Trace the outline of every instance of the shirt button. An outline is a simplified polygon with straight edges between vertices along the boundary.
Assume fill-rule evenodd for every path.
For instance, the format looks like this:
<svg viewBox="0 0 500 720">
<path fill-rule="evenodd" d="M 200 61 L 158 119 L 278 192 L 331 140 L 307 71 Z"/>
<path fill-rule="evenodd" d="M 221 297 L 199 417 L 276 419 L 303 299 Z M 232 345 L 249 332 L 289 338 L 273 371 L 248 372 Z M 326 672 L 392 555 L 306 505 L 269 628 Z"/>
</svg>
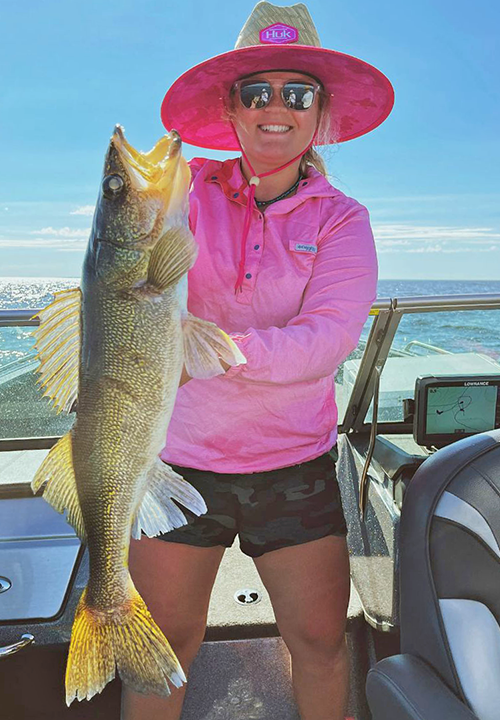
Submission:
<svg viewBox="0 0 500 720">
<path fill-rule="evenodd" d="M 259 250 L 260 246 L 261 245 L 257 244 L 254 246 L 254 250 Z"/>
<path fill-rule="evenodd" d="M 302 186 L 306 186 L 308 183 L 306 182 L 308 181 L 304 182 L 303 181 Z"/>
<path fill-rule="evenodd" d="M 213 176 L 212 175 L 211 180 L 217 180 L 217 176 Z"/>
<path fill-rule="evenodd" d="M 245 276 L 247 279 L 251 279 L 252 276 L 251 273 L 247 273 Z"/>
<path fill-rule="evenodd" d="M 233 194 L 233 198 L 237 198 L 239 197 L 239 193 L 237 192 Z"/>
</svg>

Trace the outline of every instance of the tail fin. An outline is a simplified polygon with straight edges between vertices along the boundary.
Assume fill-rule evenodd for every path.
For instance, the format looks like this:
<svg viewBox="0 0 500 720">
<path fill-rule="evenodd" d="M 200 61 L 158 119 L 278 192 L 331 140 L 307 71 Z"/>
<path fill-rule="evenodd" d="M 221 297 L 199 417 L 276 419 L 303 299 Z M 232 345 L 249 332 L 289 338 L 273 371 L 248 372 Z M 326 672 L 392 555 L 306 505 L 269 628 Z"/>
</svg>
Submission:
<svg viewBox="0 0 500 720">
<path fill-rule="evenodd" d="M 113 614 L 96 611 L 87 604 L 87 588 L 84 592 L 76 612 L 71 639 L 66 672 L 66 702 L 68 707 L 75 698 L 79 700 L 90 699 L 102 690 L 114 677 L 117 668 L 122 681 L 137 692 L 167 696 L 171 691 L 166 678 L 176 687 L 181 687 L 186 680 L 185 674 L 167 640 L 153 619 L 139 593 L 133 588 L 131 600 L 122 612 Z"/>
</svg>

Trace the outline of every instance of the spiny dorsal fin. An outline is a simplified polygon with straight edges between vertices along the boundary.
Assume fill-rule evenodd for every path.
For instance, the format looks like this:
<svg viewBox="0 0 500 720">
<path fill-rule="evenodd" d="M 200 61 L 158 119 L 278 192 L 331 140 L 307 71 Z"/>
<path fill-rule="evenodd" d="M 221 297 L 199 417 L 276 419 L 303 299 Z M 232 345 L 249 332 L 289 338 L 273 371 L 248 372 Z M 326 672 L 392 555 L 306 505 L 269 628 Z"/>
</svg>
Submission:
<svg viewBox="0 0 500 720">
<path fill-rule="evenodd" d="M 51 449 L 38 469 L 31 484 L 32 491 L 36 494 L 44 486 L 43 498 L 60 514 L 67 510 L 67 519 L 81 539 L 85 540 L 85 533 L 84 524 L 78 497 L 73 464 L 71 431 L 60 439 Z"/>
<path fill-rule="evenodd" d="M 220 358 L 232 366 L 246 364 L 246 359 L 230 336 L 220 329 L 213 323 L 196 317 L 189 313 L 183 323 L 184 355 L 185 366 L 188 373 L 192 378 L 206 379 L 223 374 L 224 370 L 220 363 Z"/>
<path fill-rule="evenodd" d="M 162 292 L 169 286 L 177 282 L 193 266 L 197 253 L 197 246 L 191 233 L 185 226 L 170 228 L 157 242 L 151 253 L 148 270 L 147 284 Z"/>
<path fill-rule="evenodd" d="M 76 288 L 55 293 L 55 300 L 39 313 L 40 325 L 33 333 L 36 339 L 35 345 L 38 351 L 38 357 L 40 361 L 38 385 L 45 390 L 42 396 L 51 398 L 58 412 L 65 411 L 69 413 L 78 393 L 78 377 L 80 353 L 80 326 L 81 292 L 80 288 Z"/>
</svg>

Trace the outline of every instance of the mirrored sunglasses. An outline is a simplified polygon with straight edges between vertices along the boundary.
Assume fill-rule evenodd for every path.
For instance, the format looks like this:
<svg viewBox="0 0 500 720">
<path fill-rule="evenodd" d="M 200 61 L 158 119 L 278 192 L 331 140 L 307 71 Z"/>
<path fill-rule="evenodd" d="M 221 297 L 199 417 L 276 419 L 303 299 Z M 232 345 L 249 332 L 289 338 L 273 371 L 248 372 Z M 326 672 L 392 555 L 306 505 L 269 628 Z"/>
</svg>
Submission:
<svg viewBox="0 0 500 720">
<path fill-rule="evenodd" d="M 300 82 L 288 82 L 282 86 L 280 92 L 283 103 L 287 108 L 300 111 L 308 110 L 313 104 L 315 96 L 320 88 L 319 84 L 306 83 Z M 239 81 L 234 84 L 233 89 L 239 92 L 240 100 L 244 107 L 248 109 L 260 109 L 268 105 L 273 95 L 273 89 L 270 83 L 264 81 L 260 82 L 246 83 Z"/>
</svg>

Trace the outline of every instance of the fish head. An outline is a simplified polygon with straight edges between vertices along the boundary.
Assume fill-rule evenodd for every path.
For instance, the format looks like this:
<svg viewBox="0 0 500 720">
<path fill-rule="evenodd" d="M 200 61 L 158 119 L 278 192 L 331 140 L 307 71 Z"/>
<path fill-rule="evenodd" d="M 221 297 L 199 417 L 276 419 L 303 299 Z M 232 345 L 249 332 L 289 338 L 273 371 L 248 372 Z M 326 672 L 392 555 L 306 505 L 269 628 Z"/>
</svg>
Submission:
<svg viewBox="0 0 500 720">
<path fill-rule="evenodd" d="M 181 151 L 182 143 L 179 134 L 174 130 L 160 138 L 149 152 L 139 152 L 127 141 L 122 126 L 116 125 L 105 158 L 103 174 L 94 216 L 91 238 L 86 264 L 93 276 L 104 277 L 115 280 L 121 272 L 129 272 L 133 266 L 140 276 L 139 266 L 143 266 L 147 256 L 168 227 L 187 224 L 188 198 L 190 171 Z"/>
<path fill-rule="evenodd" d="M 127 246 L 150 247 L 161 234 L 166 224 L 171 224 L 178 215 L 187 211 L 187 197 L 190 179 L 190 171 L 181 152 L 182 140 L 175 130 L 163 136 L 148 153 L 136 151 L 126 140 L 123 129 L 117 125 L 111 138 L 105 161 L 103 174 L 94 222 L 96 233 L 101 241 Z"/>
</svg>

